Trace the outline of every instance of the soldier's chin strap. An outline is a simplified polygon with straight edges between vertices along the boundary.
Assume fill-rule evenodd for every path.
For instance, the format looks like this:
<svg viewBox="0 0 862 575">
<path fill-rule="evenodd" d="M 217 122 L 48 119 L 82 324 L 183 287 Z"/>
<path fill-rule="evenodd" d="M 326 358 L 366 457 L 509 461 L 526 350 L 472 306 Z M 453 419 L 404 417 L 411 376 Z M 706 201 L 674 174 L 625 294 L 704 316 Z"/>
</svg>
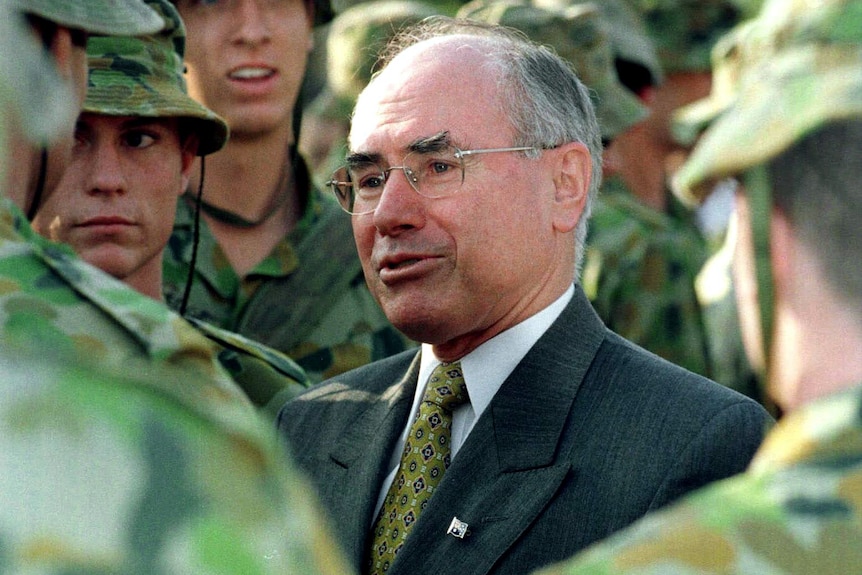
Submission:
<svg viewBox="0 0 862 575">
<path fill-rule="evenodd" d="M 26 216 L 28 220 L 32 222 L 39 210 L 44 192 L 47 173 L 48 156 L 47 147 L 42 146 L 40 157 L 40 164 L 36 186 L 33 198 L 28 209 Z"/>
<path fill-rule="evenodd" d="M 771 260 L 770 229 L 772 208 L 772 192 L 768 171 L 766 165 L 759 165 L 748 170 L 743 177 L 745 192 L 749 204 L 751 233 L 753 242 L 755 276 L 757 284 L 757 292 L 764 370 L 759 376 L 763 405 L 775 416 L 780 411 L 771 398 L 768 391 L 774 322 L 774 287 Z"/>
<path fill-rule="evenodd" d="M 205 156 L 200 156 L 200 174 L 194 213 L 193 230 L 193 237 L 192 252 L 189 269 L 180 306 L 178 312 L 181 316 L 185 316 L 194 279 L 200 236 L 200 219 L 203 187 L 204 183 L 205 169 Z"/>
</svg>

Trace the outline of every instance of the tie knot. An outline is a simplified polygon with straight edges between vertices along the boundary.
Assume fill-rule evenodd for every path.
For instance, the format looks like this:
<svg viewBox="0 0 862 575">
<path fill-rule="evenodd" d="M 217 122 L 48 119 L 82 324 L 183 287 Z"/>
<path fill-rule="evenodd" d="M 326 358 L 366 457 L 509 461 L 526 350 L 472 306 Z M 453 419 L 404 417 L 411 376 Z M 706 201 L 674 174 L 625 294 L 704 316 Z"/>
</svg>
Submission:
<svg viewBox="0 0 862 575">
<path fill-rule="evenodd" d="M 461 367 L 460 361 L 450 363 L 442 363 L 434 369 L 428 382 L 423 401 L 433 403 L 451 412 L 458 406 L 469 401 L 469 398 Z"/>
</svg>

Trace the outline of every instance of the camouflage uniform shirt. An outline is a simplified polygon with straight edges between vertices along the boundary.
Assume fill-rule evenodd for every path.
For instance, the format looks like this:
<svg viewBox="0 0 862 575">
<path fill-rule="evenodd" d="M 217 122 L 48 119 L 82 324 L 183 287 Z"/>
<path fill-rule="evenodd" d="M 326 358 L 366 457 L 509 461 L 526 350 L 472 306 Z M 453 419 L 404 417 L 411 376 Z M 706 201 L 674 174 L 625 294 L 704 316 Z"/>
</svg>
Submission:
<svg viewBox="0 0 862 575">
<path fill-rule="evenodd" d="M 123 369 L 132 359 L 142 359 L 151 364 L 169 364 L 212 383 L 208 392 L 247 404 L 247 400 L 219 363 L 216 347 L 182 319 L 163 305 L 137 292 L 79 259 L 69 247 L 49 241 L 34 232 L 21 212 L 10 200 L 3 198 L 0 202 L 0 317 L 3 345 L 14 345 L 28 350 L 36 346 L 60 356 L 82 358 L 101 366 Z"/>
<path fill-rule="evenodd" d="M 604 182 L 591 217 L 582 277 L 584 289 L 597 312 L 609 328 L 657 355 L 706 377 L 712 377 L 706 331 L 695 288 L 695 278 L 708 256 L 707 245 L 692 216 L 671 196 L 668 213 L 660 213 L 637 200 L 619 178 L 610 178 Z"/>
<path fill-rule="evenodd" d="M 0 199 L 0 364 L 0 508 L 0 573 L 161 575 L 171 573 L 262 575 L 281 573 L 341 574 L 346 572 L 305 482 L 285 463 L 272 435 L 252 410 L 246 397 L 227 375 L 217 357 L 218 347 L 169 309 L 80 260 L 69 247 L 48 241 L 34 232 L 18 208 L 6 198 Z"/>
<path fill-rule="evenodd" d="M 137 366 L 134 360 L 121 373 L 106 367 L 96 371 L 72 361 L 50 361 L 50 343 L 38 344 L 18 354 L 0 346 L 0 491 L 0 574 L 168 575 L 173 574 L 222 575 L 349 574 L 311 494 L 312 489 L 282 458 L 273 434 L 249 414 L 245 405 L 212 401 L 209 384 L 163 364 Z"/>
<path fill-rule="evenodd" d="M 305 183 L 307 206 L 295 229 L 277 245 L 269 255 L 243 278 L 236 274 L 206 223 L 202 219 L 194 283 L 187 310 L 188 315 L 261 342 L 290 356 L 304 369 L 312 381 L 318 381 L 412 347 L 412 343 L 392 327 L 367 289 L 355 249 L 349 216 L 341 211 L 333 199 L 312 188 L 305 164 L 300 162 L 296 181 Z M 180 306 L 193 251 L 193 200 L 180 198 L 174 230 L 164 255 L 164 292 L 168 304 L 176 310 Z M 322 218 L 330 218 L 329 230 L 316 239 L 312 235 Z M 316 247 L 305 252 L 305 261 L 300 261 L 298 244 L 310 238 Z M 302 337 L 288 336 L 290 344 L 284 344 L 273 335 L 279 330 L 284 334 L 302 329 Z M 290 284 L 291 276 L 304 273 L 301 286 Z M 277 281 L 290 286 L 276 294 L 272 289 Z"/>
<path fill-rule="evenodd" d="M 265 345 L 230 331 L 219 328 L 193 318 L 188 318 L 189 322 L 203 335 L 212 341 L 218 349 L 218 358 L 221 364 L 253 404 L 261 410 L 262 414 L 273 420 L 284 403 L 296 396 L 309 387 L 311 383 L 304 371 L 289 357 Z"/>
<path fill-rule="evenodd" d="M 862 562 L 862 384 L 854 388 L 817 401 L 786 416 L 769 434 L 745 474 L 719 482 L 688 497 L 680 503 L 647 518 L 569 561 L 543 571 L 542 575 L 688 574 L 743 575 L 844 574 L 859 573 Z"/>
</svg>

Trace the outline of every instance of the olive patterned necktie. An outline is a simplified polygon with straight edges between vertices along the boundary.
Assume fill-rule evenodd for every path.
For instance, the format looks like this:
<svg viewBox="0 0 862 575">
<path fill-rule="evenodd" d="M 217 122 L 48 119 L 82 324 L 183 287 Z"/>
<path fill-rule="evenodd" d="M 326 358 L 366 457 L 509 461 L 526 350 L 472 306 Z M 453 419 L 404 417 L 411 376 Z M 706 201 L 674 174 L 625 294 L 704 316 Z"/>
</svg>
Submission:
<svg viewBox="0 0 862 575">
<path fill-rule="evenodd" d="M 452 412 L 456 407 L 469 401 L 460 362 L 440 364 L 431 374 L 417 415 L 407 437 L 398 470 L 385 498 L 372 530 L 372 546 L 366 572 L 370 575 L 386 573 L 418 517 L 441 480 L 451 461 L 450 451 Z"/>
</svg>

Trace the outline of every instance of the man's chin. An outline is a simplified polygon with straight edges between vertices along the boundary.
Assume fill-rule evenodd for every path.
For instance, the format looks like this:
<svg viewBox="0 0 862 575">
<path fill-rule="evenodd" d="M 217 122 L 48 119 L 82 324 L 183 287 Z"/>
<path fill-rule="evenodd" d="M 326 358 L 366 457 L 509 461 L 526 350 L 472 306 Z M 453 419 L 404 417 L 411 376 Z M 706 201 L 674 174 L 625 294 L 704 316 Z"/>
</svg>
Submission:
<svg viewBox="0 0 862 575">
<path fill-rule="evenodd" d="M 269 106 L 265 107 L 261 106 L 250 106 L 230 112 L 228 121 L 231 133 L 231 141 L 255 140 L 272 135 L 293 122 L 290 112 L 283 109 L 273 109 Z"/>
<path fill-rule="evenodd" d="M 89 264 L 99 269 L 103 272 L 123 282 L 131 273 L 134 268 L 128 261 L 126 254 L 120 249 L 112 246 L 111 248 L 94 250 L 81 254 L 81 258 Z"/>
</svg>

